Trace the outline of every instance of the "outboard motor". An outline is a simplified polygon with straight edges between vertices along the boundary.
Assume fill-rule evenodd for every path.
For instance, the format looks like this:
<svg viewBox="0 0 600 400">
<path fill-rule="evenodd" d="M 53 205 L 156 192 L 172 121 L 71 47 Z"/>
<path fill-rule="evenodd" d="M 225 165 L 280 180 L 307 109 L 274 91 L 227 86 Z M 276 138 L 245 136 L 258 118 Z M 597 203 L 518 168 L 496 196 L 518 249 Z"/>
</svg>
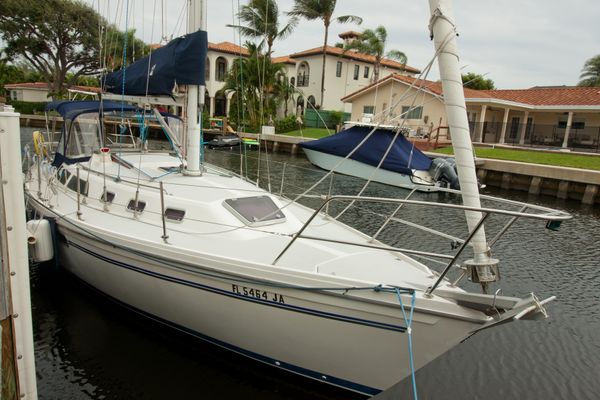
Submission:
<svg viewBox="0 0 600 400">
<path fill-rule="evenodd" d="M 435 182 L 441 182 L 444 186 L 448 186 L 452 189 L 458 190 L 460 189 L 460 185 L 456 169 L 456 161 L 452 158 L 445 158 L 439 157 L 432 160 L 432 163 L 429 171 Z"/>
</svg>

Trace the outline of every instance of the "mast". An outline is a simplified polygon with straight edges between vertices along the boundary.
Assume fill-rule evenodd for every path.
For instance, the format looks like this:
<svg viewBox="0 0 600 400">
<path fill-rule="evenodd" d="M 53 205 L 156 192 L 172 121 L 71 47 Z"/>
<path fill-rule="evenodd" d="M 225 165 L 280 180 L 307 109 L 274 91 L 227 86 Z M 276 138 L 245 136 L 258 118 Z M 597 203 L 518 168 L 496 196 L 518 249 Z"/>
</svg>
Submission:
<svg viewBox="0 0 600 400">
<path fill-rule="evenodd" d="M 443 89 L 443 93 L 449 127 L 455 156 L 462 197 L 464 205 L 475 208 L 480 208 L 481 204 L 470 135 L 462 82 L 459 67 L 459 58 L 456 39 L 457 35 L 452 8 L 452 0 L 429 0 L 431 16 L 430 25 L 430 31 L 438 56 L 438 63 Z M 474 254 L 473 259 L 465 262 L 473 281 L 481 283 L 485 293 L 488 283 L 499 279 L 497 267 L 498 260 L 492 259 L 486 240 L 485 231 L 483 225 L 473 237 L 472 246 Z M 466 211 L 467 224 L 470 232 L 474 230 L 483 215 L 479 212 L 473 211 Z"/>
<path fill-rule="evenodd" d="M 201 135 L 201 128 L 199 118 L 204 108 L 205 100 L 205 85 L 187 85 L 187 147 L 186 156 L 187 166 L 185 172 L 188 175 L 201 175 L 200 157 Z M 188 0 L 188 34 L 201 30 L 206 30 L 206 0 Z"/>
</svg>

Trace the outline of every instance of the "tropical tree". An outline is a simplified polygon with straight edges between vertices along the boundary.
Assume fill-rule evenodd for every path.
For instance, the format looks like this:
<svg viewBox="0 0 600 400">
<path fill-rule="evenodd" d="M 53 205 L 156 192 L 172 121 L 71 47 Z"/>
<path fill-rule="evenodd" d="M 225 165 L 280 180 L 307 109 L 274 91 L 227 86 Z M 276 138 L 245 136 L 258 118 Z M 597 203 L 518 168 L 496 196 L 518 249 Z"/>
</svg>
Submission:
<svg viewBox="0 0 600 400">
<path fill-rule="evenodd" d="M 285 74 L 280 74 L 277 80 L 276 93 L 278 102 L 284 104 L 284 116 L 288 116 L 289 102 L 295 93 L 299 93 L 295 86 L 290 83 Z"/>
<path fill-rule="evenodd" d="M 494 90 L 495 86 L 493 80 L 484 78 L 484 75 L 471 72 L 462 75 L 461 76 L 464 87 L 477 90 Z"/>
<path fill-rule="evenodd" d="M 578 86 L 583 86 L 596 87 L 600 86 L 600 55 L 596 55 L 586 61 L 582 69 Z"/>
<path fill-rule="evenodd" d="M 233 102 L 239 106 L 248 119 L 248 123 L 251 128 L 258 128 L 268 117 L 276 114 L 279 83 L 278 77 L 283 73 L 283 64 L 272 64 L 270 57 L 261 52 L 261 47 L 248 42 L 245 44 L 251 56 L 234 60 L 232 67 L 226 77 L 223 92 L 233 91 Z"/>
<path fill-rule="evenodd" d="M 21 58 L 41 73 L 49 84 L 51 94 L 55 95 L 64 91 L 64 84 L 67 73 L 72 71 L 75 77 L 92 73 L 98 68 L 98 28 L 101 18 L 91 7 L 80 2 L 67 0 L 32 0 L 25 2 L 21 0 L 1 0 L 0 5 L 0 35 L 6 44 L 5 50 L 8 57 L 15 59 Z"/>
<path fill-rule="evenodd" d="M 325 86 L 326 59 L 328 39 L 328 33 L 331 22 L 346 23 L 350 22 L 360 24 L 362 23 L 362 18 L 352 15 L 346 15 L 335 18 L 333 16 L 337 0 L 295 0 L 294 8 L 287 14 L 293 17 L 303 18 L 309 20 L 322 20 L 325 28 L 323 50 L 322 72 L 321 81 L 321 94 L 320 105 L 323 106 Z"/>
<path fill-rule="evenodd" d="M 9 63 L 7 59 L 3 58 L 0 52 L 0 96 L 4 96 L 8 94 L 7 90 L 4 87 L 4 85 L 12 83 L 19 83 L 25 81 L 25 75 L 24 71 L 17 66 Z"/>
<path fill-rule="evenodd" d="M 373 77 L 374 81 L 378 81 L 380 72 L 381 63 L 384 58 L 396 60 L 405 66 L 408 57 L 401 50 L 390 50 L 386 52 L 387 32 L 384 26 L 379 26 L 374 30 L 368 29 L 364 30 L 358 38 L 344 46 L 344 50 L 356 50 L 362 53 L 371 55 L 375 57 L 374 70 Z"/>
<path fill-rule="evenodd" d="M 274 41 L 278 39 L 284 39 L 290 35 L 297 23 L 297 18 L 292 18 L 281 30 L 279 27 L 280 23 L 279 18 L 279 9 L 275 0 L 250 0 L 247 5 L 242 6 L 238 14 L 238 19 L 246 25 L 227 25 L 227 26 L 239 29 L 242 35 L 251 38 L 263 38 L 261 44 L 267 44 L 267 51 L 266 55 L 270 57 Z"/>
<path fill-rule="evenodd" d="M 135 38 L 135 30 L 133 29 L 126 32 L 122 31 L 111 25 L 106 28 L 102 40 L 102 51 L 103 67 L 110 71 L 121 69 L 123 65 L 123 59 L 125 43 L 127 43 L 126 54 L 126 60 L 125 65 L 128 65 L 140 58 L 144 57 L 150 52 L 150 48 L 146 43 L 139 39 Z"/>
</svg>

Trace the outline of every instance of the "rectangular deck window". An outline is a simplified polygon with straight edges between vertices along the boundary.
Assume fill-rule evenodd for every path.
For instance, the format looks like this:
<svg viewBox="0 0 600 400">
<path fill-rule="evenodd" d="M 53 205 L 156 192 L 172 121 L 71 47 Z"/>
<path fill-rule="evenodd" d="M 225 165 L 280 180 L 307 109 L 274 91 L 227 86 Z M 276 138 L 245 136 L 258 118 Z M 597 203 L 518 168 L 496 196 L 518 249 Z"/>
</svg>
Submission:
<svg viewBox="0 0 600 400">
<path fill-rule="evenodd" d="M 79 184 L 80 194 L 86 196 L 87 196 L 88 190 L 88 181 L 80 178 L 79 180 Z M 75 192 L 77 192 L 77 176 L 72 176 L 70 180 L 68 180 L 67 187 L 71 190 Z"/>
<path fill-rule="evenodd" d="M 184 218 L 185 214 L 185 210 L 175 209 L 171 208 L 167 208 L 165 211 L 165 218 L 172 221 L 181 222 Z"/>
<path fill-rule="evenodd" d="M 138 200 L 136 205 L 136 203 L 135 199 L 131 199 L 127 205 L 127 209 L 132 211 L 141 212 L 145 209 L 146 205 L 145 201 Z"/>
<path fill-rule="evenodd" d="M 254 226 L 266 225 L 275 223 L 284 222 L 286 219 L 284 214 L 269 196 L 257 196 L 253 197 L 249 197 L 230 199 L 226 199 L 223 203 L 224 207 L 228 209 L 234 215 L 247 225 Z"/>
<path fill-rule="evenodd" d="M 63 168 L 60 168 L 57 174 L 58 176 L 58 180 L 64 185 L 66 184 L 71 175 L 70 172 L 69 172 Z"/>
<path fill-rule="evenodd" d="M 106 191 L 101 197 L 101 201 L 102 201 L 106 203 L 112 203 L 115 197 L 115 193 L 114 192 Z"/>
</svg>

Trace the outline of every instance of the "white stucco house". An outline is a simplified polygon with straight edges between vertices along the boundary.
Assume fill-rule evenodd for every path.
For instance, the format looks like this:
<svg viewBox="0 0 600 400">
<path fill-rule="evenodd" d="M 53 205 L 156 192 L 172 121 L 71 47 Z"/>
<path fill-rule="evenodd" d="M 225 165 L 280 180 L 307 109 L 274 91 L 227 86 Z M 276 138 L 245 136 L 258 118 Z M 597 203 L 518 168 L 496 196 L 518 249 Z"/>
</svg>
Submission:
<svg viewBox="0 0 600 400">
<path fill-rule="evenodd" d="M 35 102 L 46 102 L 52 100 L 48 98 L 49 91 L 48 86 L 45 82 L 29 82 L 25 83 L 21 83 L 7 84 L 3 87 L 9 92 L 8 98 L 14 101 Z"/>
<path fill-rule="evenodd" d="M 591 87 L 549 86 L 507 90 L 480 90 L 464 89 L 472 140 L 475 142 L 524 145 L 533 145 L 596 150 L 600 150 L 600 89 Z M 361 121 L 367 115 L 374 115 L 374 121 L 386 124 L 402 124 L 412 130 L 426 134 L 441 129 L 448 130 L 441 83 L 398 74 L 393 74 L 340 99 L 351 106 L 351 121 Z"/>
<path fill-rule="evenodd" d="M 350 112 L 351 106 L 344 103 L 341 98 L 355 91 L 372 83 L 375 57 L 353 51 L 345 51 L 339 47 L 327 46 L 325 93 L 323 104 L 320 108 L 327 110 L 337 110 Z M 272 58 L 272 62 L 283 65 L 286 76 L 290 83 L 296 87 L 300 93 L 294 96 L 288 104 L 288 110 L 295 110 L 300 113 L 309 106 L 309 102 L 314 106 L 320 105 L 321 87 L 322 61 L 323 46 L 287 55 Z M 206 73 L 207 98 L 206 103 L 210 105 L 210 116 L 223 116 L 228 114 L 231 94 L 227 95 L 218 92 L 224 87 L 224 77 L 236 58 L 249 56 L 248 50 L 230 42 L 209 43 Z M 419 70 L 392 60 L 383 59 L 380 71 L 380 79 L 393 73 L 410 76 L 420 73 Z M 361 33 L 350 31 L 339 35 L 346 43 L 356 39 Z"/>
<path fill-rule="evenodd" d="M 326 46 L 326 77 L 323 104 L 320 104 L 323 54 L 323 46 L 291 54 L 289 58 L 295 62 L 294 74 L 290 78 L 301 93 L 297 98 L 297 107 L 304 109 L 310 102 L 313 106 L 320 105 L 320 109 L 329 110 L 351 111 L 350 105 L 345 104 L 341 99 L 349 94 L 354 92 L 373 83 L 373 71 L 376 57 L 354 51 L 345 51 L 341 48 L 332 46 Z M 384 59 L 381 64 L 380 79 L 392 74 L 412 76 L 421 72 L 417 69 L 392 60 Z M 338 35 L 347 43 L 356 39 L 361 33 L 350 31 Z"/>
</svg>

